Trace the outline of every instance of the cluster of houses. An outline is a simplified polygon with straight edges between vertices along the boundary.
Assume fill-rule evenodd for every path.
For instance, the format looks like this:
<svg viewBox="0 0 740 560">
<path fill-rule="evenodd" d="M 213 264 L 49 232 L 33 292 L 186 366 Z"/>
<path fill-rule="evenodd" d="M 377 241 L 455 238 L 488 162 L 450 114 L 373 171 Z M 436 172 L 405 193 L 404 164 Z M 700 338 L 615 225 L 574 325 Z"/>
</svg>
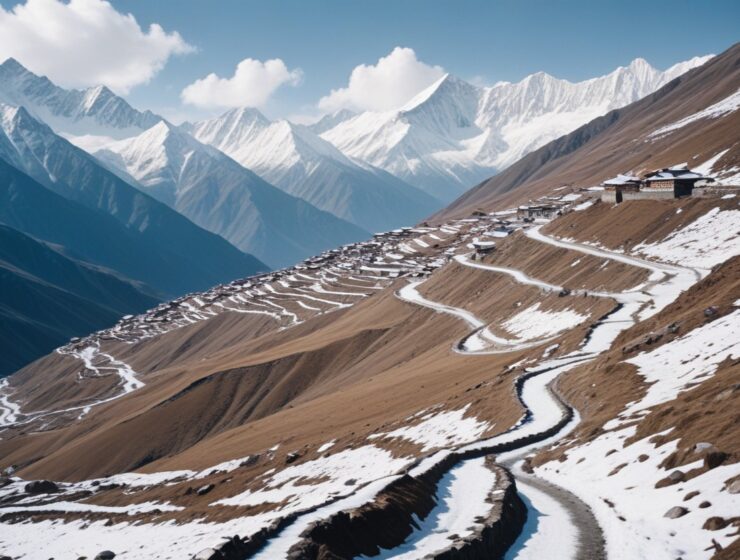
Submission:
<svg viewBox="0 0 740 560">
<path fill-rule="evenodd" d="M 604 182 L 603 185 L 602 201 L 612 203 L 619 203 L 625 200 L 678 198 L 691 196 L 697 183 L 711 183 L 714 179 L 691 170 L 686 166 L 678 166 L 658 170 L 647 174 L 641 178 L 633 175 L 619 175 Z"/>
</svg>

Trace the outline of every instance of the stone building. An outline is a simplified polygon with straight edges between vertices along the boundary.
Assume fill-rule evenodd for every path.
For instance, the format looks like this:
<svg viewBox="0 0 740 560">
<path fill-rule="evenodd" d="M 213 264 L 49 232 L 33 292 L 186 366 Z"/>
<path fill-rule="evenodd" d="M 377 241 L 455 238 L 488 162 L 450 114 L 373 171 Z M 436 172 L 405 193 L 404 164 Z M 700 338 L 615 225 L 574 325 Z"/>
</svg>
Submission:
<svg viewBox="0 0 740 560">
<path fill-rule="evenodd" d="M 649 173 L 644 176 L 640 192 L 645 194 L 644 198 L 678 198 L 687 196 L 691 196 L 696 182 L 701 180 L 710 181 L 714 179 L 692 171 L 686 166 L 666 168 Z"/>
<path fill-rule="evenodd" d="M 602 183 L 604 189 L 601 197 L 603 202 L 614 203 L 619 203 L 623 201 L 625 192 L 634 193 L 640 192 L 641 182 L 639 178 L 635 176 L 619 174 L 619 175 Z"/>
</svg>

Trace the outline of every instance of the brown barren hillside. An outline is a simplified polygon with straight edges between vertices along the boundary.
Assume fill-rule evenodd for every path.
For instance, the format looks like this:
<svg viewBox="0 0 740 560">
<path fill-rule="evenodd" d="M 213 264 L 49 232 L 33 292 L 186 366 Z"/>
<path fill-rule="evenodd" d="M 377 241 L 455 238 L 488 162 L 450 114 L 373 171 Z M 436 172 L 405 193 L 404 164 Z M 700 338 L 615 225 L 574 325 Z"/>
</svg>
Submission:
<svg viewBox="0 0 740 560">
<path fill-rule="evenodd" d="M 736 197 L 632 202 L 614 206 L 599 202 L 564 215 L 544 226 L 510 219 L 515 232 L 498 240 L 494 252 L 474 260 L 469 244 L 493 226 L 498 217 L 489 215 L 389 234 L 327 256 L 326 260 L 194 294 L 62 348 L 18 372 L 0 391 L 0 467 L 12 469 L 0 497 L 8 512 L 0 517 L 0 536 L 11 551 L 25 549 L 24 528 L 35 522 L 58 547 L 87 525 L 82 550 L 91 555 L 107 541 L 134 558 L 187 556 L 209 546 L 241 551 L 231 558 L 281 557 L 288 545 L 305 552 L 319 546 L 340 557 L 354 547 L 331 538 L 343 521 L 334 513 L 359 507 L 353 531 L 372 550 L 381 519 L 395 520 L 382 545 L 396 547 L 415 530 L 410 515 L 431 515 L 436 495 L 456 494 L 447 484 L 457 476 L 489 478 L 483 458 L 552 436 L 556 444 L 523 462 L 557 502 L 569 495 L 581 530 L 611 531 L 609 513 L 597 507 L 605 488 L 590 480 L 611 480 L 612 462 L 658 438 L 666 442 L 653 465 L 646 479 L 626 465 L 618 468 L 642 494 L 680 488 L 660 482 L 676 470 L 714 504 L 678 522 L 705 548 L 713 535 L 723 547 L 733 539 L 701 528 L 713 516 L 730 525 L 728 489 L 740 457 L 740 447 L 733 431 L 732 387 L 737 383 L 735 303 L 740 296 L 735 258 L 709 271 L 707 258 L 720 263 L 736 252 L 736 233 L 713 238 L 712 224 L 739 224 Z M 668 387 L 648 410 L 622 418 L 622 411 L 650 394 L 651 381 L 625 361 L 702 334 L 704 328 L 719 329 L 709 336 L 735 340 L 716 349 L 725 359 L 677 392 Z M 478 549 L 489 530 L 518 535 L 522 508 L 517 492 L 507 489 L 506 500 L 472 524 L 471 541 L 450 534 L 453 549 Z M 626 451 L 610 452 L 611 460 L 579 462 L 584 484 L 575 486 L 560 477 L 557 462 L 616 435 Z M 671 536 L 662 511 L 637 515 L 616 509 L 627 529 Z M 678 234 L 697 238 L 665 253 L 666 263 L 654 263 L 649 253 Z M 55 493 L 30 494 L 25 485 L 28 480 L 54 480 Z M 301 539 L 280 538 L 282 525 L 305 527 L 321 522 Z M 528 474 L 505 460 L 525 496 L 529 496 Z M 575 421 L 571 405 L 579 412 L 580 425 L 561 445 L 555 435 Z M 225 548 L 219 544 L 222 533 L 240 535 Z M 147 536 L 152 523 L 159 523 L 156 543 Z M 549 393 L 550 382 L 562 397 Z"/>
</svg>

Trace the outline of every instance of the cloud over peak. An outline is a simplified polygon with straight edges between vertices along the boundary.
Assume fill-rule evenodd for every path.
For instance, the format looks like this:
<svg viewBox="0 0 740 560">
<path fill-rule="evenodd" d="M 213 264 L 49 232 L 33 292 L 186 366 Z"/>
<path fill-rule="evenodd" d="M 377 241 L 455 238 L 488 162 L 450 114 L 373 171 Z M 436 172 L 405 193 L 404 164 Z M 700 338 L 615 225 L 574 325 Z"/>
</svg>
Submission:
<svg viewBox="0 0 740 560">
<path fill-rule="evenodd" d="M 141 28 L 133 15 L 119 13 L 109 2 L 102 0 L 28 0 L 7 10 L 0 5 L 0 61 L 12 56 L 36 73 L 47 75 L 53 81 L 63 86 L 80 87 L 102 84 L 124 95 L 137 85 L 147 83 L 161 70 L 172 55 L 188 53 L 194 50 L 177 32 L 168 32 L 155 22 L 146 30 Z"/>
<path fill-rule="evenodd" d="M 188 85 L 181 93 L 182 102 L 204 108 L 262 107 L 279 87 L 283 85 L 297 86 L 302 78 L 302 71 L 298 69 L 289 70 L 281 59 L 271 59 L 263 62 L 252 58 L 246 58 L 237 65 L 233 76 L 226 78 L 222 78 L 213 73 Z"/>
<path fill-rule="evenodd" d="M 428 65 L 418 60 L 414 50 L 406 47 L 397 47 L 389 54 L 379 59 L 375 65 L 360 64 L 353 69 L 346 87 L 333 90 L 319 100 L 319 107 L 322 111 L 331 112 L 344 108 L 361 111 L 365 110 L 380 111 L 397 109 L 418 93 L 442 77 L 446 73 L 442 67 Z"/>
</svg>

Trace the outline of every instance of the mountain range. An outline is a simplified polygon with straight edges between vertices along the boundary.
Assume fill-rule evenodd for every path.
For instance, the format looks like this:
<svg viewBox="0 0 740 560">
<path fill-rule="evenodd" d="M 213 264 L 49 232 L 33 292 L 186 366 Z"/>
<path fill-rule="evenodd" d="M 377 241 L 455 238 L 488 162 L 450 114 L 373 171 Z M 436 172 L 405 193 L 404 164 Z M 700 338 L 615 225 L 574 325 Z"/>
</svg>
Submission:
<svg viewBox="0 0 740 560">
<path fill-rule="evenodd" d="M 202 144 L 182 130 L 163 121 L 135 137 L 106 144 L 93 153 L 98 159 L 134 179 L 140 189 L 173 208 L 202 227 L 222 236 L 238 248 L 253 255 L 273 267 L 284 267 L 330 248 L 369 237 L 368 232 L 330 213 L 322 211 L 300 199 L 282 192 L 220 151 Z"/>
<path fill-rule="evenodd" d="M 134 239 L 138 248 L 129 255 L 120 255 L 122 272 L 129 277 L 144 282 L 163 294 L 176 295 L 266 269 L 260 261 L 239 251 L 223 239 L 198 227 L 181 215 L 143 193 L 103 167 L 95 158 L 54 133 L 47 125 L 35 119 L 23 108 L 0 105 L 0 159 L 19 170 L 49 191 L 73 203 L 75 208 L 82 207 L 123 229 L 122 238 Z M 20 208 L 14 204 L 12 211 L 41 212 L 39 208 Z M 108 256 L 104 249 L 100 258 L 117 259 L 115 254 Z M 77 222 L 76 228 L 84 228 L 86 224 Z M 53 205 L 47 209 L 62 209 Z"/>
<path fill-rule="evenodd" d="M 495 204 L 517 204 L 564 186 L 592 187 L 620 173 L 640 174 L 656 169 L 684 164 L 710 175 L 720 182 L 737 183 L 740 166 L 740 144 L 730 140 L 740 127 L 738 92 L 740 85 L 735 67 L 740 47 L 736 46 L 704 65 L 682 74 L 658 91 L 622 108 L 611 111 L 530 153 L 503 171 L 469 190 L 437 215 L 435 219 L 448 219 L 454 216 L 463 216 L 477 208 Z"/>
<path fill-rule="evenodd" d="M 0 102 L 10 105 L 22 106 L 34 116 L 48 125 L 56 131 L 73 138 L 79 137 L 93 139 L 99 136 L 114 138 L 124 138 L 141 132 L 157 123 L 162 118 L 149 111 L 139 111 L 130 106 L 126 101 L 104 86 L 91 87 L 84 90 L 67 90 L 56 85 L 46 77 L 36 75 L 28 70 L 13 58 L 8 58 L 0 67 Z"/>
<path fill-rule="evenodd" d="M 352 160 L 308 127 L 294 124 L 284 120 L 271 122 L 255 109 L 234 109 L 216 118 L 186 126 L 193 136 L 202 142 L 212 145 L 286 192 L 303 199 L 315 206 L 370 231 L 383 231 L 403 225 L 416 223 L 441 206 L 441 202 L 387 172 L 358 160 Z"/>
<path fill-rule="evenodd" d="M 447 74 L 396 111 L 334 115 L 333 128 L 320 125 L 322 136 L 345 154 L 386 170 L 448 203 L 471 186 L 506 168 L 527 153 L 611 110 L 636 101 L 692 68 L 702 65 L 711 57 L 705 56 L 676 64 L 665 71 L 656 70 L 643 59 L 639 59 L 604 76 L 575 83 L 538 72 L 516 83 L 502 82 L 489 87 L 478 87 Z"/>
<path fill-rule="evenodd" d="M 640 59 L 603 77 L 574 84 L 539 72 L 515 84 L 501 83 L 482 89 L 448 74 L 397 110 L 385 113 L 338 111 L 309 126 L 270 120 L 255 109 L 234 109 L 212 119 L 175 126 L 150 111 L 139 111 L 104 86 L 68 91 L 10 59 L 0 65 L 0 169 L 8 178 L 1 194 L 9 204 L 0 211 L 0 218 L 7 226 L 102 274 L 112 274 L 139 294 L 128 311 L 138 311 L 145 298 L 168 298 L 274 267 L 284 267 L 322 251 L 426 218 L 469 186 L 480 182 L 527 152 L 593 118 L 642 97 L 709 58 L 703 56 L 659 72 Z"/>
</svg>

